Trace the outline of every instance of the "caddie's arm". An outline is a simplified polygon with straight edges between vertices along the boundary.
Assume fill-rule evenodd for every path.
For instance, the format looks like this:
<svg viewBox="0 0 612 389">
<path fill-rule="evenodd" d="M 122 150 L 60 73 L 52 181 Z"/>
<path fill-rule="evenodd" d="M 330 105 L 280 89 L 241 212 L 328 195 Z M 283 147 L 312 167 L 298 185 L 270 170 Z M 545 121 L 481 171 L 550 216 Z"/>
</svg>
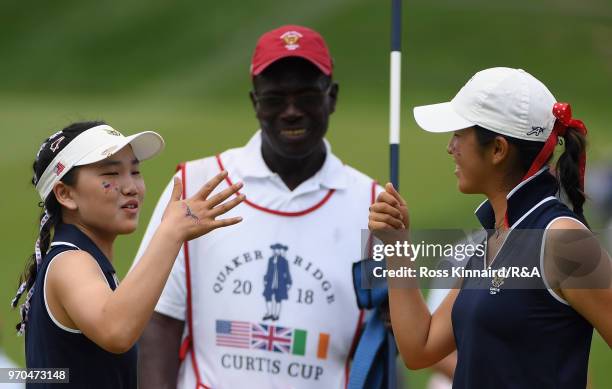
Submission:
<svg viewBox="0 0 612 389">
<path fill-rule="evenodd" d="M 139 342 L 138 365 L 138 379 L 139 387 L 144 388 L 173 389 L 177 388 L 177 378 L 180 365 L 179 354 L 181 340 L 185 325 L 184 321 L 178 320 L 162 314 L 154 312 Z"/>
</svg>

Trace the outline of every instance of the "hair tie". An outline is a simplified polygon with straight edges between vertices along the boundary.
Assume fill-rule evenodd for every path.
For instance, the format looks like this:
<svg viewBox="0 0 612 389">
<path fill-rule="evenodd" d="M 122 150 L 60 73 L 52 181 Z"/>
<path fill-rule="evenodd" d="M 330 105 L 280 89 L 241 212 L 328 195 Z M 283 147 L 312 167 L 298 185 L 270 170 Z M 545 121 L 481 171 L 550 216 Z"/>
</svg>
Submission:
<svg viewBox="0 0 612 389">
<path fill-rule="evenodd" d="M 567 128 L 574 128 L 585 136 L 587 135 L 587 128 L 581 120 L 573 119 L 572 115 L 570 103 L 555 103 L 553 107 L 552 112 L 556 119 L 553 129 L 540 152 L 536 157 L 530 168 L 522 180 L 522 182 L 540 170 L 553 153 L 555 147 L 560 141 L 559 137 L 566 137 Z M 584 191 L 584 178 L 586 166 L 586 153 L 582 152 L 579 158 L 580 190 Z"/>
<path fill-rule="evenodd" d="M 579 132 L 586 136 L 587 132 L 587 128 L 581 120 L 573 119 L 572 117 L 572 113 L 570 104 L 566 103 L 556 103 L 553 107 L 553 114 L 556 118 L 555 127 L 553 130 L 557 129 L 557 134 L 560 136 L 565 136 L 567 128 L 569 127 L 577 129 Z"/>
</svg>

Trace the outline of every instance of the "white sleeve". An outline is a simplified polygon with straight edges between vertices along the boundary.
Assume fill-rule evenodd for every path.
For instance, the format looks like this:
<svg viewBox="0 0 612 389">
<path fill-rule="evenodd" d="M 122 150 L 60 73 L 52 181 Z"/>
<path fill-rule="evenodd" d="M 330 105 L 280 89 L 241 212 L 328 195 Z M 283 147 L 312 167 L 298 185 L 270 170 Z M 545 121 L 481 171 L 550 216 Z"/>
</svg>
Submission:
<svg viewBox="0 0 612 389">
<path fill-rule="evenodd" d="M 186 296 L 185 273 L 185 268 L 183 248 L 181 248 L 172 269 L 165 287 L 155 308 L 156 312 L 169 316 L 178 320 L 185 320 L 186 316 Z M 171 180 L 164 190 L 158 201 L 139 248 L 130 270 L 134 267 L 145 252 L 152 238 L 158 227 L 171 195 L 173 187 L 173 181 Z"/>
</svg>

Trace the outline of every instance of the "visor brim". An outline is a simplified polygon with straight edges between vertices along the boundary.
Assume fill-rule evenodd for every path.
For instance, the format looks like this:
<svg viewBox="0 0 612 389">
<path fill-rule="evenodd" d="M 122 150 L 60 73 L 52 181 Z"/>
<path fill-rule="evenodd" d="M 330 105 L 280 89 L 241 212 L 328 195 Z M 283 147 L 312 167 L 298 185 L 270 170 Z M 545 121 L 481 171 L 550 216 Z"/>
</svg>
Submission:
<svg viewBox="0 0 612 389">
<path fill-rule="evenodd" d="M 126 137 L 117 138 L 117 142 L 109 144 L 101 145 L 96 152 L 92 152 L 73 165 L 76 166 L 82 166 L 98 162 L 111 156 L 119 151 L 129 144 L 131 146 L 135 156 L 139 161 L 143 161 L 153 157 L 160 153 L 165 147 L 165 143 L 162 137 L 154 131 L 145 131 Z"/>
</svg>

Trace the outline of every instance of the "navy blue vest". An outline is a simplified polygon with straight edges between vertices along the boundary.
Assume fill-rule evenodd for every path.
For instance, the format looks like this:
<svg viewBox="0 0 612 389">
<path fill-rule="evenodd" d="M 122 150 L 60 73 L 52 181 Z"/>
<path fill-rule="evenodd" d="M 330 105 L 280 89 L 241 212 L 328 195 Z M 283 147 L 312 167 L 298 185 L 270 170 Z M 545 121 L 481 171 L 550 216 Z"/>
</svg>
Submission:
<svg viewBox="0 0 612 389">
<path fill-rule="evenodd" d="M 100 267 L 111 289 L 116 289 L 115 274 L 113 266 L 95 244 L 74 225 L 61 224 L 56 227 L 51 249 L 44 257 L 38 272 L 35 284 L 35 292 L 32 298 L 28 322 L 26 328 L 26 363 L 28 368 L 68 368 L 70 384 L 28 384 L 28 388 L 36 389 L 53 388 L 92 388 L 137 389 L 137 350 L 136 346 L 123 354 L 113 354 L 102 349 L 80 332 L 71 332 L 58 326 L 48 314 L 43 295 L 45 277 L 50 261 L 59 253 L 69 250 L 81 249 L 92 255 Z"/>
<path fill-rule="evenodd" d="M 586 388 L 588 360 L 593 329 L 592 325 L 570 306 L 552 296 L 540 278 L 536 277 L 532 282 L 531 289 L 512 289 L 512 279 L 501 284 L 493 278 L 466 278 L 452 309 L 453 330 L 458 353 L 458 360 L 453 383 L 454 389 L 527 388 L 555 388 Z M 554 196 L 558 191 L 557 181 L 545 169 L 531 180 L 518 187 L 508 199 L 508 222 L 516 230 L 509 233 L 505 242 L 491 265 L 492 270 L 511 265 L 537 267 L 544 274 L 540 265 L 540 255 L 543 231 L 551 221 L 560 216 L 577 217 Z M 476 214 L 484 228 L 490 230 L 494 229 L 495 219 L 491 205 L 487 201 L 477 210 Z M 484 258 L 474 256 L 470 260 L 465 269 L 484 269 Z M 517 229 L 532 229 L 525 233 Z"/>
</svg>

